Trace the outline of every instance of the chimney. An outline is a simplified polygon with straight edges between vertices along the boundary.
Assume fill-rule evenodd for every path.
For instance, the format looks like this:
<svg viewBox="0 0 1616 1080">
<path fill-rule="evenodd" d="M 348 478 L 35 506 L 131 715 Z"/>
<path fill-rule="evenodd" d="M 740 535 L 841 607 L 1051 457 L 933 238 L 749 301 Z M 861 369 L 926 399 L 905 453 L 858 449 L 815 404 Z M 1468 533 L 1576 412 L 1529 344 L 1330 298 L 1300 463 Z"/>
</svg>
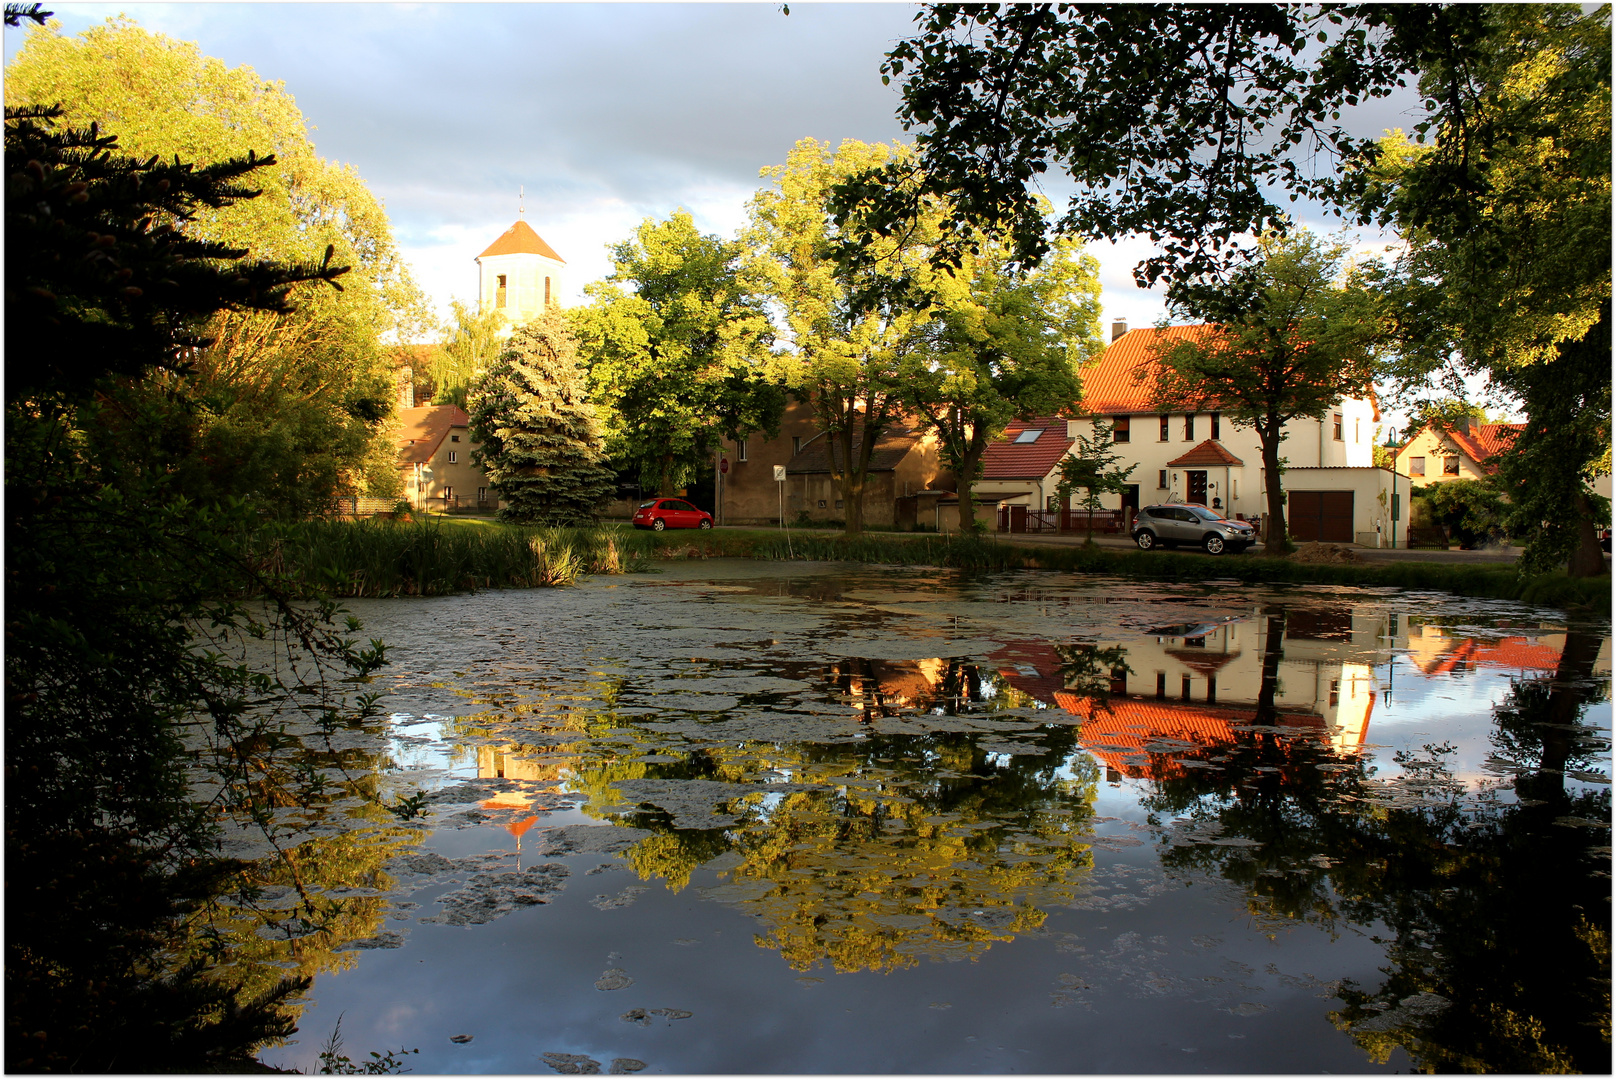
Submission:
<svg viewBox="0 0 1616 1080">
<path fill-rule="evenodd" d="M 411 409 L 415 407 L 415 399 L 412 367 L 407 364 L 399 370 L 397 382 L 398 400 L 398 406 L 400 410 Z"/>
<path fill-rule="evenodd" d="M 1114 342 L 1126 334 L 1128 330 L 1126 318 L 1113 320 L 1111 341 Z"/>
</svg>

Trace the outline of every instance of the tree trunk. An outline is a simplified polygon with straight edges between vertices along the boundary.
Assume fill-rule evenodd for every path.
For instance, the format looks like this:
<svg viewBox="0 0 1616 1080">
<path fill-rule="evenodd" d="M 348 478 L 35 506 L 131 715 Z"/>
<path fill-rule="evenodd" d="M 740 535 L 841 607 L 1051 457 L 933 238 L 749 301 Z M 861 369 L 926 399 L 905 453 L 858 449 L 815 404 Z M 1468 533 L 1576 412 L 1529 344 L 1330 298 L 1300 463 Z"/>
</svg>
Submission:
<svg viewBox="0 0 1616 1080">
<path fill-rule="evenodd" d="M 981 532 L 980 522 L 976 520 L 974 505 L 974 477 L 985 449 L 985 442 L 979 446 L 974 434 L 961 459 L 961 468 L 956 480 L 956 486 L 960 501 L 959 514 L 959 526 L 962 534 L 977 535 Z"/>
<path fill-rule="evenodd" d="M 658 496 L 663 497 L 668 497 L 674 494 L 671 488 L 670 478 L 672 470 L 673 455 L 671 451 L 664 454 L 661 461 L 661 469 L 658 487 Z"/>
<path fill-rule="evenodd" d="M 1568 566 L 1568 573 L 1574 578 L 1597 576 L 1605 573 L 1605 557 L 1599 542 L 1593 519 L 1593 508 L 1586 494 L 1580 492 L 1575 496 L 1574 509 L 1577 519 L 1578 545 L 1571 555 Z"/>
<path fill-rule="evenodd" d="M 1281 429 L 1277 424 L 1270 428 L 1259 427 L 1258 432 L 1261 443 L 1265 483 L 1267 489 L 1268 525 L 1264 535 L 1264 555 L 1286 554 L 1292 550 L 1286 525 L 1279 453 Z"/>
</svg>

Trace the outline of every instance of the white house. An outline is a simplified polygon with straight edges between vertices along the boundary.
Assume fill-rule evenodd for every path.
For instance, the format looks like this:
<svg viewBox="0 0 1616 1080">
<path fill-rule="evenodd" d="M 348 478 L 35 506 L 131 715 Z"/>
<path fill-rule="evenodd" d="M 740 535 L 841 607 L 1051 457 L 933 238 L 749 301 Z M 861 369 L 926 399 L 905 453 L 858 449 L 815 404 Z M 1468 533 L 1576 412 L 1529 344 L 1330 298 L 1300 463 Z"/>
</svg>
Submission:
<svg viewBox="0 0 1616 1080">
<path fill-rule="evenodd" d="M 1267 508 L 1260 445 L 1255 430 L 1237 428 L 1217 411 L 1162 412 L 1153 404 L 1161 369 L 1155 355 L 1160 346 L 1177 339 L 1203 337 L 1213 330 L 1209 325 L 1128 330 L 1118 322 L 1110 345 L 1099 361 L 1083 370 L 1081 417 L 1067 421 L 1067 436 L 1091 436 L 1096 421 L 1112 424 L 1116 448 L 1134 468 L 1127 493 L 1106 497 L 1107 508 L 1131 508 L 1162 502 L 1201 503 L 1231 516 L 1258 520 Z M 1378 534 L 1390 538 L 1391 471 L 1373 468 L 1373 439 L 1380 412 L 1374 399 L 1343 398 L 1319 420 L 1297 419 L 1285 425 L 1282 451 L 1289 531 L 1294 540 L 1327 540 L 1376 546 Z"/>
</svg>

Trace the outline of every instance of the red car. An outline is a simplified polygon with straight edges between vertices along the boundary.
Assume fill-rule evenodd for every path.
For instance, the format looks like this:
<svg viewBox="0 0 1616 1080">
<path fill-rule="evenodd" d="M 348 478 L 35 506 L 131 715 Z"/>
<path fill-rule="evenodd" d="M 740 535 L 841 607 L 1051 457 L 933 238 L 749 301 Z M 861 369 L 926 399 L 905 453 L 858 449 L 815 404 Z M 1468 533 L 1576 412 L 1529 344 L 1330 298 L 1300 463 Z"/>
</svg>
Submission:
<svg viewBox="0 0 1616 1080">
<path fill-rule="evenodd" d="M 713 525 L 713 516 L 683 500 L 675 498 L 659 498 L 642 503 L 636 511 L 632 519 L 634 527 L 662 531 L 668 528 L 688 528 L 711 529 Z"/>
</svg>

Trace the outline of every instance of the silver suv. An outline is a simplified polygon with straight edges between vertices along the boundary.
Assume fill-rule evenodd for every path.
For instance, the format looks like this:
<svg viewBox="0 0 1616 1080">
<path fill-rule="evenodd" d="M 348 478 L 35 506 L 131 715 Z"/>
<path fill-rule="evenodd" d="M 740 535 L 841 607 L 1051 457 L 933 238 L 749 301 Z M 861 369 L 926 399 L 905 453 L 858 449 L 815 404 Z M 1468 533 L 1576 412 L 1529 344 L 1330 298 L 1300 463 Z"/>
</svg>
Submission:
<svg viewBox="0 0 1616 1080">
<path fill-rule="evenodd" d="M 1144 507 L 1139 511 L 1131 534 L 1140 549 L 1149 550 L 1159 546 L 1171 548 L 1181 543 L 1196 544 L 1215 556 L 1225 552 L 1240 553 L 1255 541 L 1255 529 L 1247 523 L 1227 519 L 1216 512 L 1197 504 L 1164 504 Z"/>
</svg>

